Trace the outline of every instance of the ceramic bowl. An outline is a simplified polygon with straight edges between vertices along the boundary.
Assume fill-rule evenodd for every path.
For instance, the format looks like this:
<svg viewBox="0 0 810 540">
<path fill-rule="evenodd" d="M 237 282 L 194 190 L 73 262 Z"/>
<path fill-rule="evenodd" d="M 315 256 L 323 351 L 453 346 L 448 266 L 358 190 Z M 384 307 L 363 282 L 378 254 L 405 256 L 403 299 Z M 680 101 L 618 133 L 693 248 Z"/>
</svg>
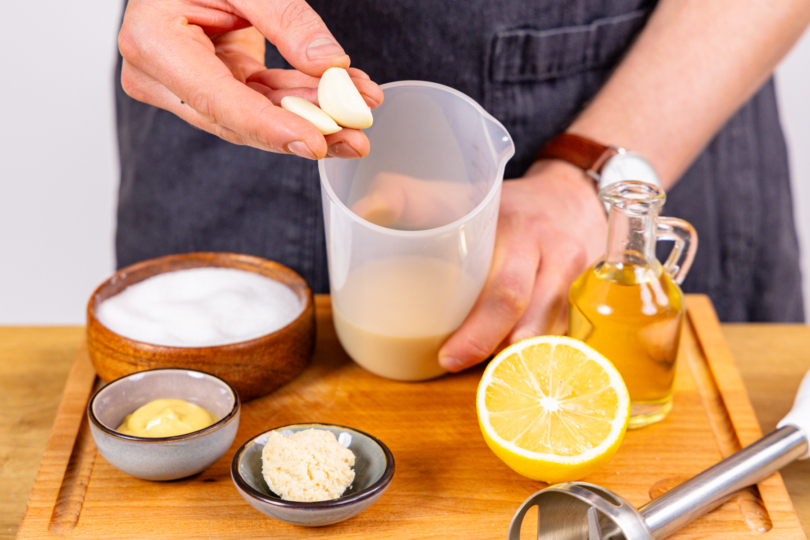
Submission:
<svg viewBox="0 0 810 540">
<path fill-rule="evenodd" d="M 343 426 L 313 423 L 283 426 L 275 429 L 285 435 L 309 428 L 325 429 L 334 433 L 339 442 L 355 454 L 355 478 L 352 484 L 342 496 L 336 499 L 316 502 L 299 502 L 283 500 L 269 489 L 262 475 L 262 451 L 271 432 L 266 432 L 249 439 L 236 453 L 231 464 L 231 475 L 238 491 L 252 507 L 266 515 L 292 524 L 306 526 L 323 526 L 349 519 L 371 506 L 389 486 L 394 474 L 394 459 L 389 449 L 378 439 L 364 432 Z"/>
<path fill-rule="evenodd" d="M 246 255 L 226 253 L 189 253 L 158 258 L 140 262 L 119 271 L 99 286 L 90 298 L 87 309 L 87 342 L 89 355 L 95 369 L 102 380 L 110 381 L 131 373 L 154 368 L 177 367 L 203 371 L 223 378 L 234 387 L 244 402 L 267 394 L 295 378 L 310 362 L 315 346 L 315 318 L 312 294 L 304 279 L 287 267 L 262 258 Z M 200 347 L 175 347 L 155 345 L 127 338 L 108 329 L 97 320 L 95 310 L 100 303 L 129 286 L 161 273 L 200 267 L 233 268 L 257 273 L 271 278 L 288 286 L 299 298 L 305 307 L 299 317 L 286 326 L 259 338 L 227 345 Z"/>
<path fill-rule="evenodd" d="M 187 477 L 202 471 L 222 457 L 229 449 L 236 435 L 240 416 L 240 400 L 235 390 L 225 381 L 210 374 L 186 369 L 155 369 L 127 375 L 104 386 L 95 393 L 88 404 L 88 414 L 92 436 L 99 451 L 110 464 L 127 474 L 147 480 L 172 480 Z M 174 398 L 192 402 L 212 412 L 219 420 L 209 427 L 183 435 L 157 438 L 139 437 L 123 434 L 116 431 L 125 417 L 147 402 L 163 398 Z"/>
</svg>

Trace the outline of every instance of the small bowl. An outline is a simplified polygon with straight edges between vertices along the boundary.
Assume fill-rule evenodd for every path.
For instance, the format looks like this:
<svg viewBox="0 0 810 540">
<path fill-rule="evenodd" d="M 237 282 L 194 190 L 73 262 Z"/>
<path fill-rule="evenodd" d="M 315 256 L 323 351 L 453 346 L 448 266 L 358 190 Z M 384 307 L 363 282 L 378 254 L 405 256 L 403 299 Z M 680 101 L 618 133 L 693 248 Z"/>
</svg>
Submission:
<svg viewBox="0 0 810 540">
<path fill-rule="evenodd" d="M 312 294 L 304 279 L 294 271 L 280 264 L 254 256 L 228 253 L 189 253 L 158 258 L 140 262 L 120 270 L 99 286 L 90 298 L 87 309 L 87 343 L 89 356 L 96 371 L 102 380 L 111 381 L 128 374 L 148 369 L 175 367 L 202 371 L 213 374 L 228 381 L 245 401 L 266 395 L 295 378 L 310 362 L 315 347 L 315 315 Z M 232 268 L 261 274 L 288 286 L 304 304 L 303 312 L 287 326 L 255 339 L 226 345 L 198 347 L 177 347 L 156 345 L 127 338 L 108 329 L 97 320 L 95 310 L 99 304 L 129 286 L 161 273 L 200 267 Z"/>
<path fill-rule="evenodd" d="M 325 429 L 334 433 L 339 442 L 350 449 L 355 455 L 355 478 L 352 484 L 342 496 L 332 500 L 313 502 L 299 502 L 283 500 L 269 489 L 262 475 L 262 451 L 271 431 L 265 432 L 250 439 L 236 452 L 231 465 L 231 475 L 238 491 L 252 507 L 266 515 L 291 524 L 306 526 L 323 526 L 346 520 L 358 514 L 373 504 L 384 492 L 392 480 L 395 468 L 393 455 L 384 443 L 372 436 L 359 430 L 337 425 L 313 423 L 289 425 L 273 429 L 286 435 L 309 428 Z"/>
<path fill-rule="evenodd" d="M 240 416 L 240 401 L 237 393 L 227 382 L 211 374 L 185 369 L 155 369 L 128 375 L 107 384 L 95 393 L 88 404 L 88 414 L 92 436 L 99 451 L 112 466 L 130 475 L 147 480 L 173 480 L 187 477 L 202 471 L 222 457 L 229 449 L 237 432 Z M 124 418 L 146 403 L 160 398 L 173 398 L 185 400 L 205 408 L 221 419 L 209 427 L 183 435 L 157 438 L 130 436 L 115 431 Z"/>
</svg>

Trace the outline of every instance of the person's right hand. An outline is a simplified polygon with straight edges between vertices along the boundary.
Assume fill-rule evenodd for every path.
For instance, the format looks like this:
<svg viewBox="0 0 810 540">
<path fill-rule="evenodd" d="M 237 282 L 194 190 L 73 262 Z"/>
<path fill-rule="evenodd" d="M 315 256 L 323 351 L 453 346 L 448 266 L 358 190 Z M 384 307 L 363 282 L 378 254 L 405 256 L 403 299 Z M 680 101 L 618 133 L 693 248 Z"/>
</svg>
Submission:
<svg viewBox="0 0 810 540">
<path fill-rule="evenodd" d="M 366 156 L 369 150 L 368 140 L 360 130 L 345 129 L 325 137 L 308 121 L 277 106 L 284 95 L 297 95 L 317 103 L 317 84 L 322 73 L 330 67 L 349 68 L 350 60 L 318 15 L 302 0 L 129 0 L 119 38 L 119 48 L 123 58 L 122 85 L 126 93 L 135 99 L 170 111 L 197 127 L 231 142 L 279 153 L 290 153 L 314 160 L 329 156 L 349 158 Z M 382 102 L 382 90 L 361 71 L 350 68 L 349 73 L 369 106 L 373 108 Z M 295 69 L 291 70 L 266 69 L 264 64 L 265 36 Z"/>
</svg>

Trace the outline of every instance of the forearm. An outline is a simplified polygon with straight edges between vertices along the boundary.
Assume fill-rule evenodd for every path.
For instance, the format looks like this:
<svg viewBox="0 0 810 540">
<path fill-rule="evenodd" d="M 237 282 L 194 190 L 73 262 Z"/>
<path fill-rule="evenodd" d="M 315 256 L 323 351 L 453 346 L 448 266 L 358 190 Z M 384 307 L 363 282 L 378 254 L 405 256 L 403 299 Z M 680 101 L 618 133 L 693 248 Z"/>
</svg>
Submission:
<svg viewBox="0 0 810 540">
<path fill-rule="evenodd" d="M 638 39 L 604 87 L 567 130 L 604 143 L 625 147 L 640 152 L 655 166 L 666 189 L 672 186 L 726 121 L 760 86 L 799 37 L 810 20 L 810 1 L 804 0 L 661 0 Z"/>
</svg>

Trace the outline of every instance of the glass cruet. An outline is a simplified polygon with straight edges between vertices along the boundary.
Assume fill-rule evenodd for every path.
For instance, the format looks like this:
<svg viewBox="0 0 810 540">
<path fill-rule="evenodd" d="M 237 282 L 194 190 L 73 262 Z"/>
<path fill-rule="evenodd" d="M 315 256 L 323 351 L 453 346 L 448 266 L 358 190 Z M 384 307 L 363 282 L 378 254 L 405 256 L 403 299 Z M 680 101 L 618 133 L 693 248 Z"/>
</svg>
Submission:
<svg viewBox="0 0 810 540">
<path fill-rule="evenodd" d="M 622 374 L 629 391 L 631 402 L 630 428 L 642 427 L 662 420 L 671 409 L 676 360 L 684 312 L 684 297 L 679 286 L 691 266 L 697 247 L 697 233 L 685 220 L 658 216 L 667 196 L 661 188 L 643 182 L 623 181 L 605 187 L 598 195 L 608 207 L 608 238 L 605 256 L 580 276 L 573 284 L 569 293 L 569 335 L 585 342 L 608 358 Z M 675 243 L 663 266 L 656 257 L 656 243 L 663 240 Z"/>
</svg>

